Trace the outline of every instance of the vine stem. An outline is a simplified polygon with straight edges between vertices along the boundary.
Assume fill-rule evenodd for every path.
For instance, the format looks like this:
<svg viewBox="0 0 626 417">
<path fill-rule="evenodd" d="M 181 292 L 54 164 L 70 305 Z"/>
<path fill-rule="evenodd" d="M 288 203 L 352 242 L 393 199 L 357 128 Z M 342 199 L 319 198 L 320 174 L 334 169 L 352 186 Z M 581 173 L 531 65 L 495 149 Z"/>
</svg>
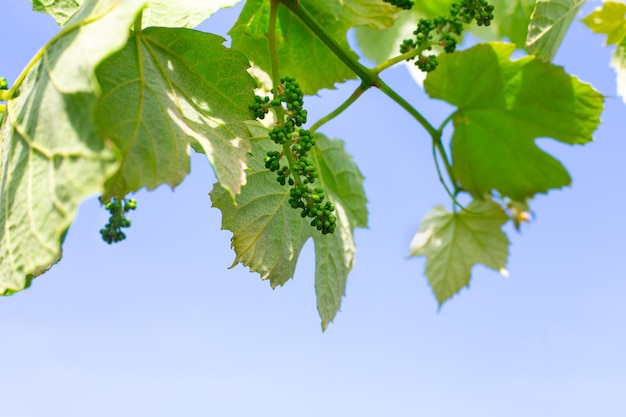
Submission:
<svg viewBox="0 0 626 417">
<path fill-rule="evenodd" d="M 421 46 L 399 55 L 391 58 L 383 62 L 374 68 L 373 70 L 378 74 L 391 67 L 403 61 L 412 59 L 418 55 L 426 50 L 433 45 L 431 42 L 424 42 Z"/>
<path fill-rule="evenodd" d="M 321 41 L 345 64 L 361 79 L 363 87 L 369 88 L 373 86 L 378 87 L 385 94 L 403 108 L 420 123 L 429 134 L 434 138 L 437 130 L 428 122 L 422 114 L 390 87 L 378 76 L 381 70 L 368 68 L 363 65 L 343 48 L 308 11 L 302 5 L 298 0 L 271 0 L 272 5 L 275 3 L 281 3 L 306 25 L 320 41 Z M 349 101 L 346 107 L 342 107 L 341 111 L 345 110 L 353 101 Z"/>
<path fill-rule="evenodd" d="M 266 34 L 266 38 L 268 43 L 271 67 L 271 75 L 274 97 L 279 96 L 279 88 L 281 87 L 279 61 L 276 35 L 278 8 L 281 4 L 281 0 L 270 0 L 270 16 L 268 30 Z M 294 168 L 296 162 L 291 152 L 290 147 L 286 141 L 283 145 L 282 154 L 286 157 L 290 171 L 295 172 Z M 284 124 L 284 118 L 285 114 L 281 103 L 272 107 L 276 116 L 276 122 L 280 125 Z M 294 175 L 294 181 L 297 185 L 300 181 L 298 176 Z"/>
<path fill-rule="evenodd" d="M 340 45 L 310 13 L 301 4 L 299 0 L 272 0 L 272 3 L 277 2 L 281 3 L 303 22 L 329 49 L 361 79 L 363 83 L 371 86 L 376 85 L 379 80 L 378 74 L 371 69 L 366 67 L 360 63 Z"/>
<path fill-rule="evenodd" d="M 370 86 L 362 82 L 352 94 L 338 107 L 326 116 L 317 121 L 309 130 L 312 134 L 323 125 L 338 116 L 357 100 L 360 96 L 370 88 Z"/>
<path fill-rule="evenodd" d="M 280 0 L 271 0 L 270 5 L 270 17 L 268 29 L 266 36 L 268 43 L 271 67 L 271 78 L 275 96 L 279 94 L 278 89 L 281 84 L 280 79 L 279 60 L 278 55 L 276 31 L 278 8 L 281 2 Z M 284 119 L 284 112 L 281 105 L 273 106 L 276 113 L 277 123 L 282 124 Z"/>
</svg>

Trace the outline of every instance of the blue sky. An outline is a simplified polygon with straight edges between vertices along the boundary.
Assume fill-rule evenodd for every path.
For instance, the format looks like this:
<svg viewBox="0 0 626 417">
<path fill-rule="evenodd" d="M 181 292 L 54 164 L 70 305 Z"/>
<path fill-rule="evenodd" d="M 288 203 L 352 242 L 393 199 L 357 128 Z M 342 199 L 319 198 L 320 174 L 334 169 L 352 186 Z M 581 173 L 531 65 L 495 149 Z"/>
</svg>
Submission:
<svg viewBox="0 0 626 417">
<path fill-rule="evenodd" d="M 102 242 L 98 232 L 108 217 L 95 198 L 84 202 L 65 242 L 63 260 L 24 292 L 0 300 L 0 358 L 0 390 L 3 400 L 0 417 L 89 417 L 244 416 L 473 417 L 582 416 L 623 417 L 626 413 L 626 275 L 623 264 L 626 242 L 624 179 L 624 122 L 626 108 L 615 92 L 615 74 L 608 66 L 611 51 L 601 47 L 604 40 L 576 22 L 555 61 L 608 96 L 595 142 L 583 147 L 567 147 L 545 139 L 539 145 L 562 160 L 574 178 L 573 187 L 535 199 L 536 219 L 519 234 L 508 228 L 511 243 L 508 280 L 485 268 L 475 266 L 470 290 L 464 290 L 439 310 L 425 279 L 422 259 L 407 259 L 409 244 L 421 218 L 436 204 L 450 205 L 436 178 L 428 138 L 418 125 L 378 91 L 370 91 L 343 115 L 323 128 L 325 134 L 343 139 L 365 175 L 371 228 L 356 231 L 358 253 L 341 311 L 325 334 L 319 328 L 313 284 L 314 258 L 312 245 L 307 243 L 292 282 L 275 290 L 241 266 L 231 269 L 230 232 L 220 230 L 221 214 L 212 207 L 208 196 L 215 178 L 204 157 L 192 156 L 192 173 L 174 193 L 167 187 L 137 194 L 138 206 L 127 241 L 111 247 Z M 28 1 L 3 4 L 3 58 L 0 62 L 0 75 L 14 80 L 29 59 L 57 30 L 51 18 L 31 12 Z M 385 72 L 385 79 L 438 125 L 451 111 L 446 105 L 428 100 L 403 67 Z M 306 101 L 313 121 L 338 105 L 357 85 L 351 83 Z M 224 34 L 236 13 L 222 11 L 202 28 Z"/>
</svg>

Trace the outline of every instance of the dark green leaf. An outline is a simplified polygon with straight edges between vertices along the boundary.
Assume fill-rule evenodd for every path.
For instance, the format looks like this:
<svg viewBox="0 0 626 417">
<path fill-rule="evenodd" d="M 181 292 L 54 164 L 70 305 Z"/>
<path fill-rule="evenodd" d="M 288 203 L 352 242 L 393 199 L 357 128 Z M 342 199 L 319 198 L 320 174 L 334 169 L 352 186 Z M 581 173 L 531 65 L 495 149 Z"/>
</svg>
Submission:
<svg viewBox="0 0 626 417">
<path fill-rule="evenodd" d="M 512 44 L 491 43 L 482 44 L 465 51 L 440 57 L 440 67 L 428 76 L 424 87 L 431 97 L 445 100 L 458 108 L 453 117 L 455 129 L 452 140 L 453 169 L 457 179 L 466 190 L 479 199 L 494 190 L 515 200 L 523 201 L 536 194 L 567 185 L 572 181 L 562 164 L 535 145 L 536 139 L 546 137 L 568 144 L 583 144 L 592 140 L 592 134 L 597 128 L 603 105 L 603 97 L 590 86 L 565 73 L 562 68 L 528 57 L 512 61 L 509 55 L 516 49 Z"/>
</svg>

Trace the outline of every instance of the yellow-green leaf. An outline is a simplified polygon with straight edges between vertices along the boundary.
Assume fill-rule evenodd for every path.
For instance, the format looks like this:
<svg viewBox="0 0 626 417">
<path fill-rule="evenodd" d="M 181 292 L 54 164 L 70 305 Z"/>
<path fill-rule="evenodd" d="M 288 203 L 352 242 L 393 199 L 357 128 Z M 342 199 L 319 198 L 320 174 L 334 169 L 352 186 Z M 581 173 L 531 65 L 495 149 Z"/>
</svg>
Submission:
<svg viewBox="0 0 626 417">
<path fill-rule="evenodd" d="M 607 44 L 619 44 L 626 35 L 626 4 L 619 2 L 608 2 L 603 3 L 602 7 L 598 8 L 582 20 L 594 32 L 607 35 Z"/>
<path fill-rule="evenodd" d="M 490 200 L 475 200 L 463 211 L 453 213 L 440 206 L 435 207 L 422 221 L 418 232 L 412 240 L 410 256 L 426 256 L 425 274 L 427 275 L 429 283 L 440 305 L 450 298 L 464 287 L 469 286 L 472 267 L 480 263 L 507 276 L 506 267 L 509 242 L 501 227 L 509 218 L 499 205 Z"/>
</svg>

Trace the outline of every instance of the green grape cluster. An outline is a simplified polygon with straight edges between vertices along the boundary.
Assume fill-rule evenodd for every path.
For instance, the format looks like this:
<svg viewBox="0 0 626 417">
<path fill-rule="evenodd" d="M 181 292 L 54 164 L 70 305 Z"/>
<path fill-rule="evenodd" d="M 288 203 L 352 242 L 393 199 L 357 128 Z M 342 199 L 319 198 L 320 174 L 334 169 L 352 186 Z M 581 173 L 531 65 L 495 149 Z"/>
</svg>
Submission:
<svg viewBox="0 0 626 417">
<path fill-rule="evenodd" d="M 263 98 L 259 96 L 255 95 L 254 99 L 255 101 L 253 104 L 249 105 L 249 109 L 254 113 L 254 118 L 262 120 L 266 117 L 264 116 L 269 112 L 270 100 L 268 96 Z"/>
<path fill-rule="evenodd" d="M 384 2 L 405 10 L 408 10 L 412 8 L 414 4 L 414 1 L 410 0 L 383 0 Z"/>
<path fill-rule="evenodd" d="M 400 46 L 400 53 L 405 53 L 415 50 L 419 51 L 416 55 L 408 60 L 415 60 L 415 64 L 421 71 L 428 72 L 435 70 L 439 64 L 436 55 L 425 55 L 424 51 L 430 51 L 435 45 L 441 47 L 447 54 L 455 51 L 459 40 L 464 30 L 464 24 L 470 23 L 474 19 L 481 25 L 489 26 L 492 19 L 494 7 L 485 0 L 463 0 L 462 3 L 453 3 L 450 8 L 449 15 L 431 19 L 419 19 L 416 30 L 412 33 L 416 36 L 411 39 L 405 39 Z"/>
<path fill-rule="evenodd" d="M 283 123 L 277 123 L 268 133 L 270 140 L 283 147 L 283 151 L 268 151 L 263 163 L 267 169 L 277 174 L 277 181 L 282 185 L 287 185 L 291 186 L 289 203 L 292 208 L 301 210 L 301 217 L 311 219 L 310 224 L 323 234 L 333 233 L 336 227 L 336 218 L 333 214 L 335 209 L 332 203 L 325 200 L 324 190 L 320 187 L 312 188 L 319 175 L 315 166 L 307 155 L 315 145 L 315 139 L 311 132 L 301 127 L 307 120 L 307 112 L 304 108 L 304 95 L 296 80 L 292 77 L 282 77 L 280 86 L 272 90 L 274 97 L 271 101 L 268 97 L 262 98 L 256 95 L 254 104 L 249 107 L 257 119 L 263 119 L 270 107 L 280 108 L 284 114 Z M 280 165 L 283 158 L 288 162 L 284 165 Z"/>
<path fill-rule="evenodd" d="M 496 8 L 485 0 L 463 0 L 460 6 L 461 10 L 461 14 L 468 23 L 472 20 L 475 20 L 478 26 L 490 26 L 491 22 L 494 18 L 493 10 Z"/>
<path fill-rule="evenodd" d="M 130 211 L 136 209 L 136 200 L 132 199 L 120 199 L 114 198 L 105 205 L 110 214 L 109 222 L 100 231 L 102 238 L 106 243 L 110 244 L 122 241 L 127 237 L 121 229 L 130 227 L 131 222 L 125 215 Z"/>
</svg>

